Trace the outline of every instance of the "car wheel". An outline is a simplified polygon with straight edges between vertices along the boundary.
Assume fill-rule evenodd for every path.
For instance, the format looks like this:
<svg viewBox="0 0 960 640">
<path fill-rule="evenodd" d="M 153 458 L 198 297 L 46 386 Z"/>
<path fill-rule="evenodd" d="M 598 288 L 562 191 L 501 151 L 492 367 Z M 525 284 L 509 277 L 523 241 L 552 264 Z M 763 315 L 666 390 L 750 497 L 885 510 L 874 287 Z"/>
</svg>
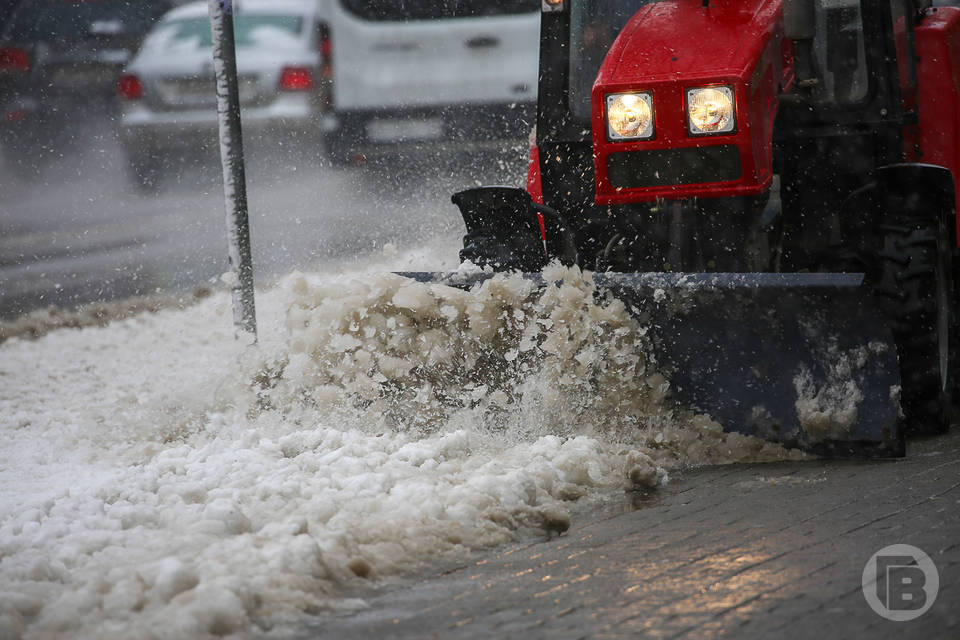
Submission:
<svg viewBox="0 0 960 640">
<path fill-rule="evenodd" d="M 37 177 L 44 163 L 44 146 L 33 140 L 23 141 L 12 137 L 0 144 L 0 153 L 2 153 L 3 166 L 11 175 L 20 180 L 28 181 Z"/>
<path fill-rule="evenodd" d="M 358 137 L 352 127 L 342 126 L 334 131 L 324 133 L 324 146 L 327 158 L 334 167 L 344 167 L 355 166 L 362 163 L 363 158 L 359 151 Z"/>
<path fill-rule="evenodd" d="M 161 167 L 154 153 L 139 151 L 128 154 L 128 173 L 132 184 L 138 192 L 147 195 L 154 195 L 159 193 L 161 184 Z"/>
</svg>

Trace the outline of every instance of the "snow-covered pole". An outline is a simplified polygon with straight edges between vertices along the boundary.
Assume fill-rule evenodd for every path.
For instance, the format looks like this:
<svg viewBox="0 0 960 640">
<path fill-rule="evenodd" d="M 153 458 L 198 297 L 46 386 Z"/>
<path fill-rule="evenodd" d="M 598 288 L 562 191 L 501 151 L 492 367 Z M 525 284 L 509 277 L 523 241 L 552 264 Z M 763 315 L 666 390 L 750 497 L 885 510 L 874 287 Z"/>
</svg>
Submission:
<svg viewBox="0 0 960 640">
<path fill-rule="evenodd" d="M 253 273 L 241 125 L 239 96 L 233 23 L 233 0 L 208 0 L 212 34 L 214 67 L 216 79 L 219 132 L 228 235 L 234 322 L 237 330 L 251 334 L 255 342 L 257 338 Z"/>
</svg>

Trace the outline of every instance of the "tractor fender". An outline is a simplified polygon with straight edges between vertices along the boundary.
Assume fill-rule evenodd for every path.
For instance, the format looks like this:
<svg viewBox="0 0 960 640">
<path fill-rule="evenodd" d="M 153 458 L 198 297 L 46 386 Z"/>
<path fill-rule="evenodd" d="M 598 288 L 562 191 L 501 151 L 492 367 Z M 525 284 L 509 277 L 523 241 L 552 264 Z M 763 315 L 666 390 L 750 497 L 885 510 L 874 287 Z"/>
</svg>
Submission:
<svg viewBox="0 0 960 640">
<path fill-rule="evenodd" d="M 899 210 L 911 218 L 926 218 L 926 216 L 948 216 L 954 223 L 951 228 L 955 230 L 955 183 L 951 170 L 941 166 L 921 163 L 900 163 L 876 168 L 876 180 L 886 212 Z"/>
<path fill-rule="evenodd" d="M 844 237 L 849 240 L 865 237 L 867 230 L 875 229 L 890 212 L 898 212 L 906 218 L 935 221 L 941 216 L 947 217 L 947 226 L 952 232 L 952 245 L 957 247 L 957 231 L 955 182 L 951 170 L 941 166 L 921 163 L 900 163 L 878 167 L 874 171 L 873 180 L 850 194 L 843 203 L 840 211 Z"/>
</svg>

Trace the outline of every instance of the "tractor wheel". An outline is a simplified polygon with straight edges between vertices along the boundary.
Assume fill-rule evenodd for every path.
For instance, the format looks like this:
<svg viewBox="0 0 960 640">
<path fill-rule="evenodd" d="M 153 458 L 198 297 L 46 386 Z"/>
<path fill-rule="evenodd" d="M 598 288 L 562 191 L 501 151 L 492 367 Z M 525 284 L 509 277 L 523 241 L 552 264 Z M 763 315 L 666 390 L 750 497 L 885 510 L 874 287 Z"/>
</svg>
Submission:
<svg viewBox="0 0 960 640">
<path fill-rule="evenodd" d="M 878 254 L 875 288 L 882 309 L 890 320 L 897 345 L 901 372 L 901 404 L 906 421 L 905 428 L 908 435 L 925 435 L 941 433 L 949 427 L 951 415 L 950 336 L 953 277 L 949 241 L 950 236 L 945 221 L 937 222 L 904 220 L 881 226 L 882 248 Z"/>
<path fill-rule="evenodd" d="M 960 301 L 955 293 L 951 309 L 951 329 L 949 346 L 950 360 L 951 367 L 955 369 L 960 360 Z M 950 380 L 952 408 L 955 412 L 960 406 L 960 375 L 951 375 Z M 951 253 L 953 283 L 960 283 L 960 251 L 954 249 Z M 951 240 L 951 247 L 956 247 L 955 235 Z"/>
</svg>

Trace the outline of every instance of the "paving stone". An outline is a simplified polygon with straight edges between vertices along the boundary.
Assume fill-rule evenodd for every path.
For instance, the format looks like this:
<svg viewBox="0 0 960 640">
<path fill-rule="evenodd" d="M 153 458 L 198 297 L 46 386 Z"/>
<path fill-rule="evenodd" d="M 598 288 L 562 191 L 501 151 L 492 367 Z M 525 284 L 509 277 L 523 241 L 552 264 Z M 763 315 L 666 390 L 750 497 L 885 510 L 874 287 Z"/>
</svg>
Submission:
<svg viewBox="0 0 960 640">
<path fill-rule="evenodd" d="M 520 543 L 486 554 L 470 565 L 401 586 L 371 599 L 369 611 L 319 618 L 304 627 L 296 639 L 372 638 L 469 640 L 475 638 L 569 639 L 678 638 L 943 638 L 960 637 L 960 427 L 945 436 L 909 443 L 907 459 L 880 462 L 814 461 L 702 468 L 679 473 L 657 495 L 639 499 L 641 508 L 582 515 L 563 536 Z M 932 557 L 940 575 L 940 592 L 931 609 L 915 621 L 895 623 L 878 616 L 867 604 L 861 586 L 863 567 L 875 552 L 892 543 L 913 544 Z"/>
</svg>

